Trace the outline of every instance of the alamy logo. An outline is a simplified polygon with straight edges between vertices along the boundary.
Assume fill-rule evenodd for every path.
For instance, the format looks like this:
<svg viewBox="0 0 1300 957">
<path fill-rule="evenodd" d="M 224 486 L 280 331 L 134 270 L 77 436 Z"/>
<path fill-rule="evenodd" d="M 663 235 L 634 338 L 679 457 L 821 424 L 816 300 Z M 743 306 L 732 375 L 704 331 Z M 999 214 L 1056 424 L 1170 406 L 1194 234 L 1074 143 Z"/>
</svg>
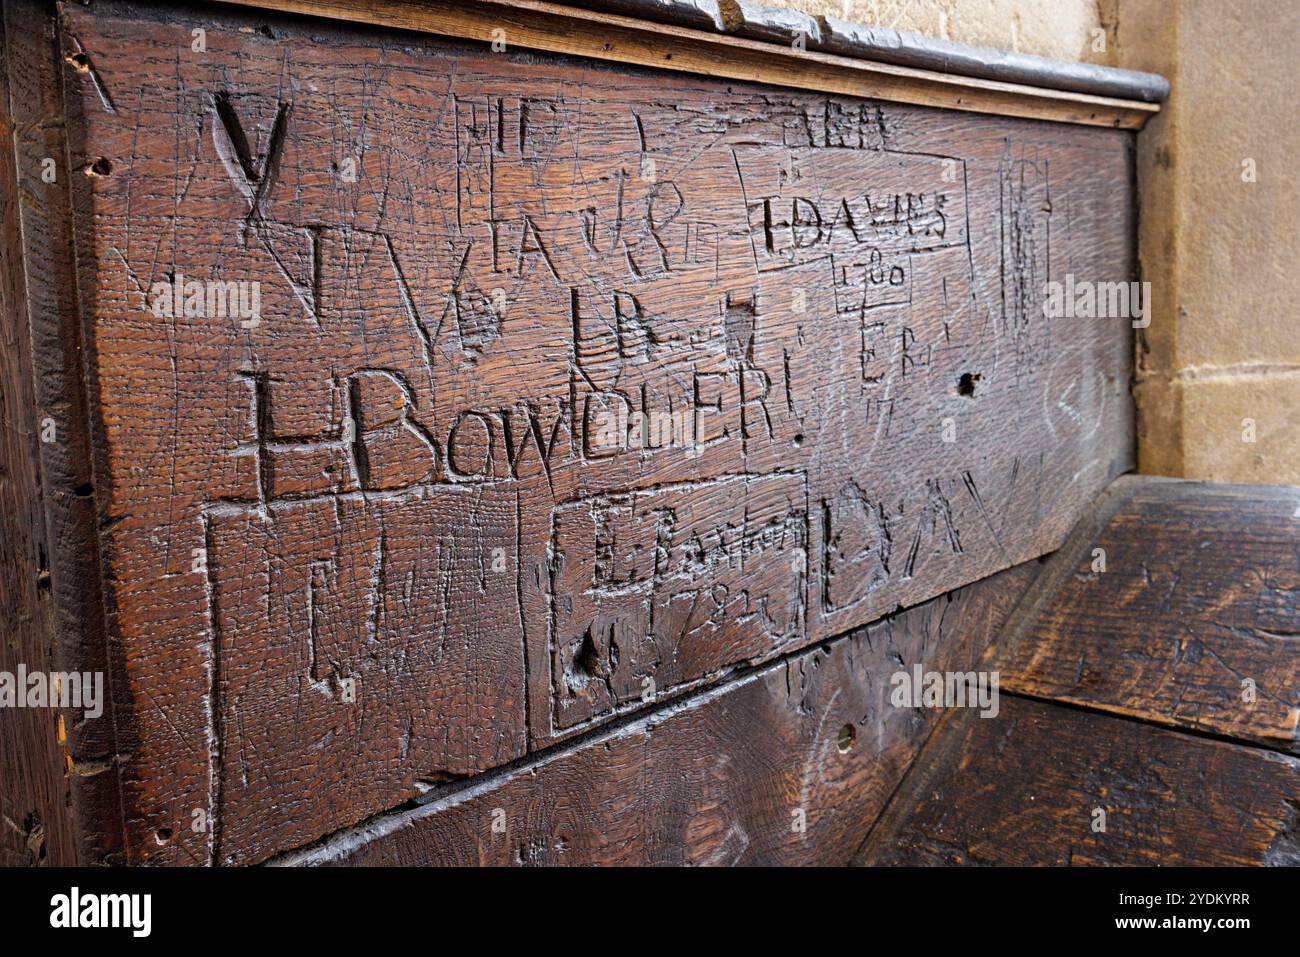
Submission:
<svg viewBox="0 0 1300 957">
<path fill-rule="evenodd" d="M 1076 281 L 1074 274 L 1067 274 L 1064 283 L 1053 281 L 1045 283 L 1043 290 L 1044 299 L 1043 314 L 1050 318 L 1129 318 L 1133 328 L 1147 328 L 1150 324 L 1149 314 L 1151 294 L 1149 282 L 1106 282 Z"/>
<path fill-rule="evenodd" d="M 103 712 L 103 672 L 29 672 L 24 664 L 20 664 L 16 673 L 0 670 L 0 708 L 82 708 L 87 719 L 99 718 Z"/>
<path fill-rule="evenodd" d="M 1000 674 L 996 672 L 924 672 L 920 663 L 913 666 L 912 672 L 900 671 L 892 674 L 890 701 L 895 708 L 932 708 L 979 707 L 981 718 L 995 718 L 999 711 L 999 688 Z"/>
<path fill-rule="evenodd" d="M 167 281 L 154 282 L 150 290 L 150 311 L 158 318 L 196 317 L 217 318 L 238 318 L 246 329 L 255 327 L 261 320 L 260 281 L 187 280 L 179 271 Z"/>
<path fill-rule="evenodd" d="M 68 894 L 56 894 L 51 899 L 50 925 L 55 928 L 130 928 L 135 938 L 148 937 L 151 931 L 151 894 L 82 894 L 75 885 Z"/>
<path fill-rule="evenodd" d="M 650 450 L 671 447 L 683 448 L 694 454 L 699 454 L 701 448 L 696 436 L 697 430 L 693 410 L 678 409 L 674 411 L 652 410 L 648 413 L 630 411 L 622 404 L 612 409 L 603 409 L 592 415 L 590 437 L 591 451 L 597 456 L 638 449 Z"/>
</svg>

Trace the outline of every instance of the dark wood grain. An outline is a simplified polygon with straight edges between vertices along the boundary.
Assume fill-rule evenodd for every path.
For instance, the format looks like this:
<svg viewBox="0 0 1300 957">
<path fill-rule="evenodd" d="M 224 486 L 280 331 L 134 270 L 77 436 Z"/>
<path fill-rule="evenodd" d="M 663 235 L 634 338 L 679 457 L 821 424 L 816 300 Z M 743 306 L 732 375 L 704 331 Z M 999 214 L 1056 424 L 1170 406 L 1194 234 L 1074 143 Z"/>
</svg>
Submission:
<svg viewBox="0 0 1300 957">
<path fill-rule="evenodd" d="M 8 78 L 11 61 L 9 26 L 1 17 L 0 124 L 4 135 L 0 158 L 0 535 L 0 617 L 4 624 L 0 650 L 0 671 L 14 676 L 20 666 L 40 671 L 52 670 L 48 606 L 49 573 L 44 518 L 41 508 L 38 438 L 40 428 L 33 395 L 29 325 L 22 261 L 21 216 L 13 147 L 14 127 Z M 75 835 L 66 806 L 65 757 L 58 740 L 57 715 L 47 710 L 0 708 L 0 866 L 75 863 Z"/>
<path fill-rule="evenodd" d="M 846 864 L 942 712 L 892 705 L 891 675 L 920 663 L 925 669 L 968 671 L 1000 627 L 1039 569 L 1032 561 L 938 598 L 614 730 L 601 733 L 419 808 L 379 819 L 284 862 L 365 865 L 619 865 Z"/>
<path fill-rule="evenodd" d="M 1128 321 L 1047 318 L 1042 287 L 1053 276 L 1121 282 L 1134 274 L 1131 136 L 1118 131 L 949 112 L 519 53 L 230 8 L 100 2 L 65 6 L 55 30 L 36 0 L 17 0 L 46 44 L 41 62 L 25 70 L 18 184 L 27 193 L 41 149 L 62 156 L 68 185 L 25 250 L 32 287 L 35 390 L 60 390 L 71 442 L 43 472 L 42 495 L 59 505 L 55 583 L 61 647 L 79 647 L 112 677 L 113 721 L 70 753 L 95 758 L 88 857 L 148 863 L 249 863 L 316 840 L 423 795 L 688 696 L 1055 549 L 1097 491 L 1132 464 Z"/>
<path fill-rule="evenodd" d="M 1016 622 L 998 657 L 1004 688 L 1035 696 L 1064 701 L 1178 727 L 1195 728 L 1295 752 L 1300 711 L 1300 488 L 1273 486 L 1235 486 L 1126 476 L 1113 485 L 1052 561 L 1033 598 L 1034 610 Z"/>
<path fill-rule="evenodd" d="M 1300 760 L 1270 751 L 1199 737 L 1092 712 L 1005 695 L 997 718 L 984 719 L 969 709 L 953 711 L 941 723 L 870 836 L 857 862 L 869 865 L 1293 865 L 1300 861 Z"/>
<path fill-rule="evenodd" d="M 4 131 L 5 445 L 0 462 L 0 484 L 6 496 L 2 534 L 5 650 L 0 670 L 15 677 L 20 666 L 49 684 L 85 676 L 101 698 L 93 718 L 82 708 L 0 708 L 4 763 L 0 790 L 5 790 L 4 829 L 9 840 L 17 834 L 35 859 L 64 864 L 120 860 L 119 754 L 110 698 L 112 666 L 103 613 L 83 345 L 82 307 L 93 309 L 93 297 L 79 297 L 74 228 L 81 176 L 70 167 L 58 35 L 47 4 L 8 3 L 4 5 L 4 63 L 0 109 Z M 25 807 L 13 789 L 35 801 L 37 807 Z M 32 828 L 44 830 L 44 844 L 34 838 Z"/>
</svg>

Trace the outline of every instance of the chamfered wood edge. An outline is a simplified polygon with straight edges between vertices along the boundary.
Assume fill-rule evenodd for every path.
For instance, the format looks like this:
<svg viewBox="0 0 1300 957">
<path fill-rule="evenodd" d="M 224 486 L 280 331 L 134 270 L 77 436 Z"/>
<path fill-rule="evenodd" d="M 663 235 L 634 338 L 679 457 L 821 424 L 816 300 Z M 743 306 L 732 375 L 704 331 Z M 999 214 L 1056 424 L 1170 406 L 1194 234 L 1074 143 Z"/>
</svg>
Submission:
<svg viewBox="0 0 1300 957">
<path fill-rule="evenodd" d="M 939 72 L 816 51 L 570 7 L 536 0 L 222 0 L 218 3 L 353 22 L 481 42 L 589 58 L 686 73 L 923 106 L 1057 122 L 1137 130 L 1160 109 L 1158 104 Z"/>
<path fill-rule="evenodd" d="M 18 223 L 13 256 L 20 265 L 12 322 L 27 352 L 31 386 L 30 429 L 53 424 L 55 441 L 41 441 L 35 450 L 45 566 L 44 655 L 52 672 L 102 675 L 101 716 L 84 721 L 79 707 L 59 708 L 56 718 L 61 773 L 67 785 L 67 826 L 71 829 L 75 858 L 57 863 L 85 865 L 120 862 L 123 849 L 121 767 L 123 758 L 113 704 L 114 670 L 118 663 L 108 642 L 101 574 L 98 503 L 101 495 L 92 460 L 87 348 L 81 291 L 87 260 L 78 258 L 74 223 L 90 223 L 85 211 L 88 182 L 77 160 L 79 111 L 64 96 L 65 40 L 57 7 L 42 0 L 0 0 L 4 50 L 0 57 L 4 146 L 12 158 Z M 50 159 L 55 162 L 55 180 L 47 183 L 40 177 L 41 164 Z"/>
</svg>

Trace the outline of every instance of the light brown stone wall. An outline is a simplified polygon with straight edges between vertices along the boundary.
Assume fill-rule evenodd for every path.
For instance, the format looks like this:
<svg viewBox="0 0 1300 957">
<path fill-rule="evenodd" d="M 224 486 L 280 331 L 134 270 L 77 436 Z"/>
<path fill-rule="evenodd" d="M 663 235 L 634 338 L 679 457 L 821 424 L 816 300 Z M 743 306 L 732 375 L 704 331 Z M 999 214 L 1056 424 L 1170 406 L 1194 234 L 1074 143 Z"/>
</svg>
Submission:
<svg viewBox="0 0 1300 957">
<path fill-rule="evenodd" d="M 1106 39 L 1107 26 L 1095 0 L 758 0 L 769 6 L 788 6 L 815 15 L 822 14 L 975 45 L 1045 56 L 1102 63 L 1108 62 L 1101 41 Z"/>
<path fill-rule="evenodd" d="M 1165 73 L 1173 84 L 1170 102 L 1139 136 L 1140 252 L 1143 277 L 1152 283 L 1155 311 L 1138 351 L 1139 464 L 1145 472 L 1240 482 L 1300 483 L 1300 188 L 1296 187 L 1300 150 L 1300 18 L 1294 5 L 1280 0 L 1120 0 L 1115 58 L 1119 65 Z"/>
</svg>

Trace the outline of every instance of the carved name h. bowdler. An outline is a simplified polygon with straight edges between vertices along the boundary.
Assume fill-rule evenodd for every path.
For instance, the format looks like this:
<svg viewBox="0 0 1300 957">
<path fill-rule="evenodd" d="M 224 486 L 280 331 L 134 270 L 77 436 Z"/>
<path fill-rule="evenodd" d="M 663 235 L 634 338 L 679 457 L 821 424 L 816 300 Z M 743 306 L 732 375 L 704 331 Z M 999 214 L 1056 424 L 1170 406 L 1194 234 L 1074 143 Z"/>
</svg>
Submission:
<svg viewBox="0 0 1300 957">
<path fill-rule="evenodd" d="M 1128 161 L 1122 134 L 932 111 L 459 49 L 436 41 L 400 48 L 352 35 L 241 32 L 238 14 L 204 59 L 175 56 L 190 34 L 181 20 L 141 34 L 128 18 L 68 8 L 66 26 L 94 56 L 96 82 L 77 81 L 85 140 L 113 159 L 113 174 L 91 179 L 99 431 L 109 486 L 104 550 L 132 694 L 136 750 L 127 827 L 146 832 L 208 807 L 216 827 L 148 845 L 150 852 L 246 863 L 303 843 L 419 795 L 438 782 L 496 767 L 600 723 L 822 640 L 1054 548 L 1092 494 L 1128 464 L 1126 322 L 1054 321 L 1033 307 L 1041 285 L 1058 272 L 1125 280 L 1132 271 L 1130 199 L 1110 187 Z M 190 282 L 257 283 L 257 315 L 212 315 L 207 295 L 155 312 L 149 290 L 180 275 Z"/>
</svg>

